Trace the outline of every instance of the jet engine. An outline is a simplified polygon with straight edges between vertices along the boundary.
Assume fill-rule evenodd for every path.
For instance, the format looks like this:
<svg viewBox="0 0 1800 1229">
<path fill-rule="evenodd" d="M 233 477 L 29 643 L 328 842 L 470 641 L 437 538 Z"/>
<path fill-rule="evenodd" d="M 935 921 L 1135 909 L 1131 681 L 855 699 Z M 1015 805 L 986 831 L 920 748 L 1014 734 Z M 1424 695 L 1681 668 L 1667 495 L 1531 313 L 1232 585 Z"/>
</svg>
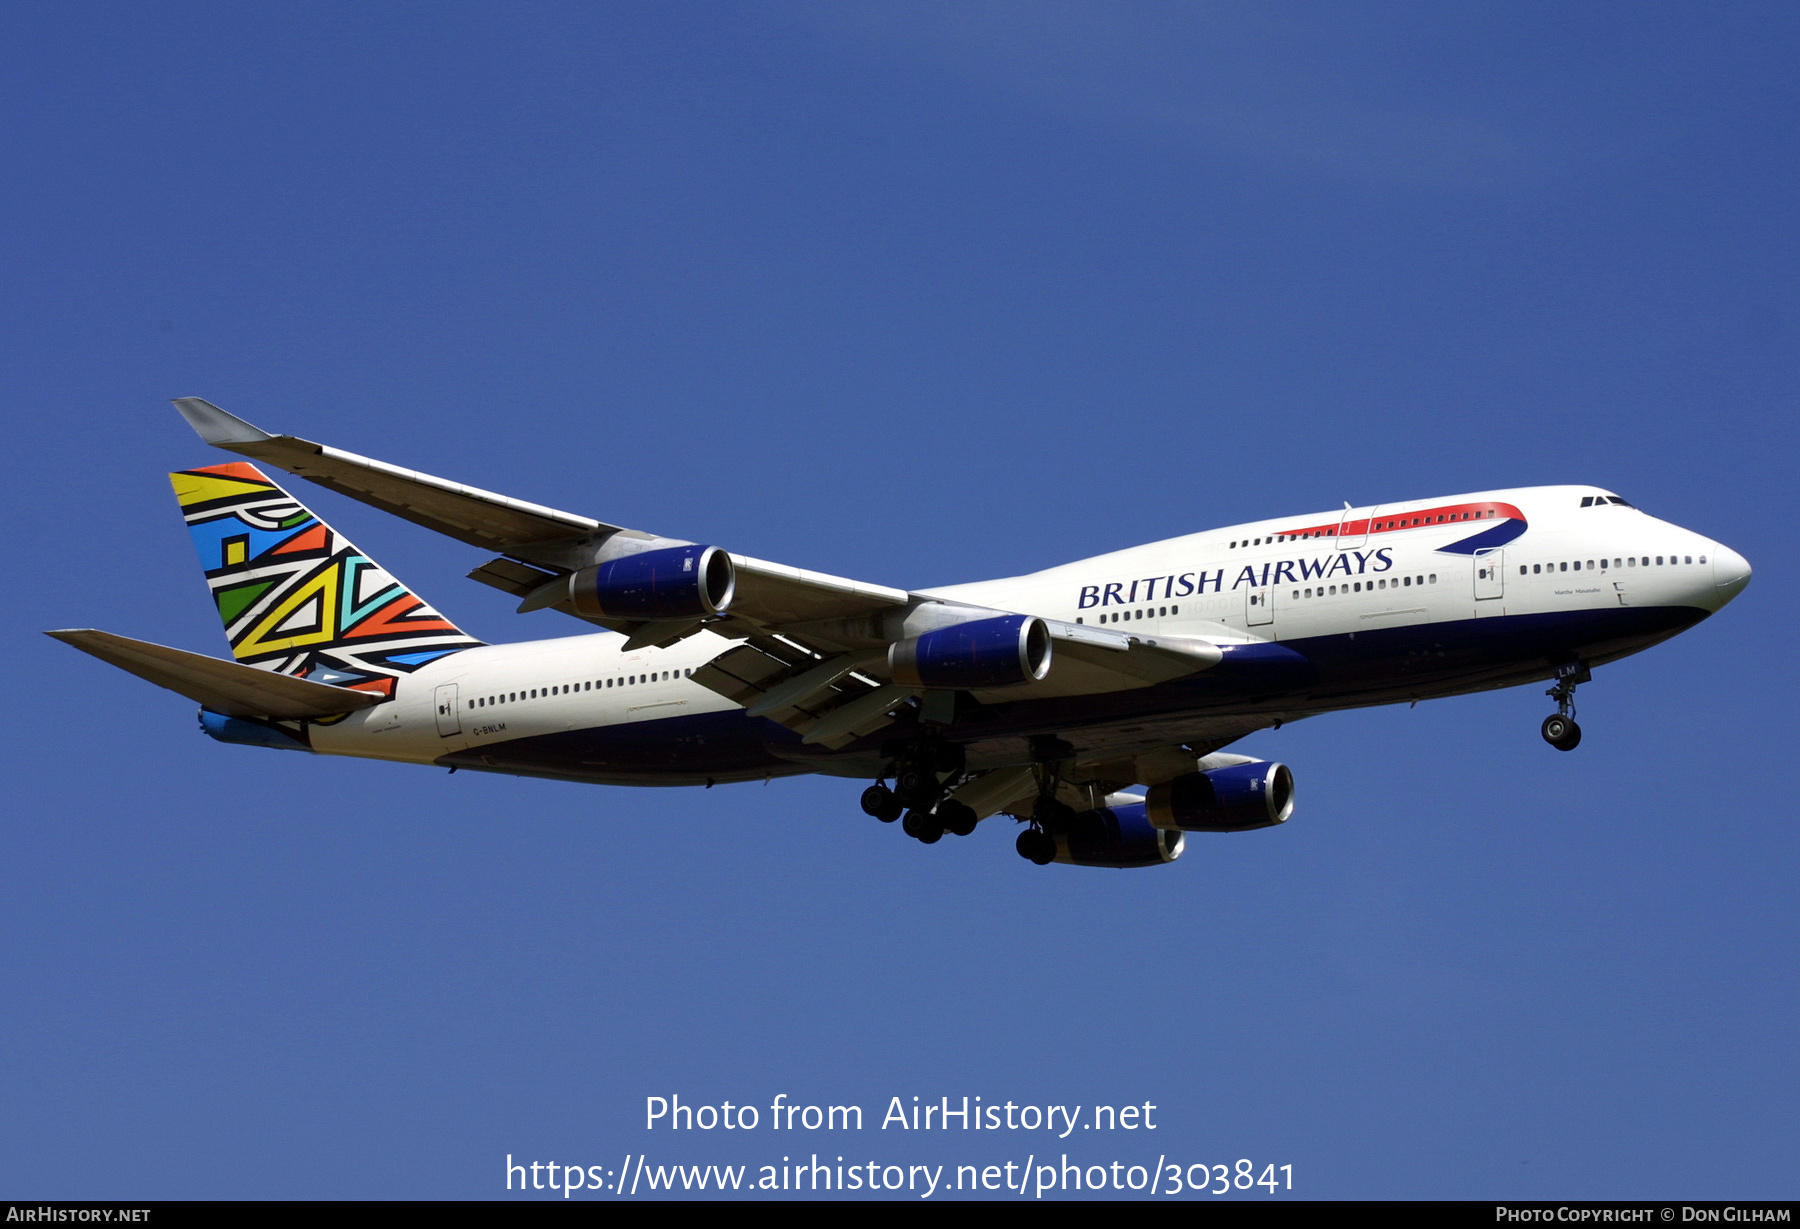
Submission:
<svg viewBox="0 0 1800 1229">
<path fill-rule="evenodd" d="M 1049 631 L 1043 620 L 1034 616 L 1008 615 L 953 624 L 891 645 L 887 658 L 895 680 L 900 685 L 944 689 L 965 689 L 1015 685 L 1044 679 L 1050 668 L 1052 656 Z"/>
<path fill-rule="evenodd" d="M 1131 868 L 1164 864 L 1181 857 L 1186 835 L 1152 826 L 1142 802 L 1084 812 L 1076 815 L 1056 837 L 1056 860 L 1073 865 L 1116 868 Z"/>
<path fill-rule="evenodd" d="M 1291 771 L 1283 764 L 1253 760 L 1183 775 L 1150 788 L 1145 805 L 1148 821 L 1160 829 L 1188 831 L 1237 832 L 1272 826 L 1285 822 L 1292 814 L 1294 789 Z"/>
<path fill-rule="evenodd" d="M 719 548 L 701 545 L 685 545 L 630 554 L 579 570 L 569 578 L 570 604 L 580 615 L 632 620 L 696 619 L 726 612 L 734 594 L 736 578 L 730 555 Z"/>
</svg>

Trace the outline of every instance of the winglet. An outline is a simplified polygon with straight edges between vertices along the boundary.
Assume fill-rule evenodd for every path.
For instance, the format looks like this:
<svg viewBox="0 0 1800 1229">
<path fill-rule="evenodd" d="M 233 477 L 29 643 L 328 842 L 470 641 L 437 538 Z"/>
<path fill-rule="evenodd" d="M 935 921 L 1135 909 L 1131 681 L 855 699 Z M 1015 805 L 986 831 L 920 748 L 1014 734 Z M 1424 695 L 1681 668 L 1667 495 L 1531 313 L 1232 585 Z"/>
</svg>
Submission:
<svg viewBox="0 0 1800 1229">
<path fill-rule="evenodd" d="M 203 399 L 189 397 L 173 399 L 173 404 L 207 444 L 228 448 L 235 444 L 256 443 L 276 437 L 231 414 Z"/>
</svg>

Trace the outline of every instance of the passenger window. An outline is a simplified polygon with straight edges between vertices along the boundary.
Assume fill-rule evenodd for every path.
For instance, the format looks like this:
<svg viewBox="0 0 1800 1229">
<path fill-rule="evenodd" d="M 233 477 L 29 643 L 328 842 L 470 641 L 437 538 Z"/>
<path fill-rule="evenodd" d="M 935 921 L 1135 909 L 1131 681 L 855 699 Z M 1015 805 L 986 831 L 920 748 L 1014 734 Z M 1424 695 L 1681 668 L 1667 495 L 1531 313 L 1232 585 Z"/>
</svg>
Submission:
<svg viewBox="0 0 1800 1229">
<path fill-rule="evenodd" d="M 1575 571 L 1580 571 L 1582 566 L 1581 561 L 1578 560 L 1574 562 L 1573 567 Z"/>
<path fill-rule="evenodd" d="M 1706 556 L 1701 554 L 1698 558 L 1698 563 L 1702 565 L 1706 564 Z"/>
<path fill-rule="evenodd" d="M 1587 566 L 1589 570 L 1593 570 L 1595 566 L 1594 561 L 1589 560 L 1591 561 L 1587 561 Z"/>
<path fill-rule="evenodd" d="M 1657 565 L 1659 566 L 1663 565 L 1663 556 L 1656 556 L 1655 559 Z"/>
<path fill-rule="evenodd" d="M 1170 606 L 1170 615 L 1178 615 L 1179 611 L 1179 606 Z"/>
<path fill-rule="evenodd" d="M 1435 584 L 1437 580 L 1436 574 L 1430 574 L 1429 579 L 1429 583 Z"/>
<path fill-rule="evenodd" d="M 1685 563 L 1691 565 L 1693 562 L 1693 556 L 1685 556 Z"/>
<path fill-rule="evenodd" d="M 1569 566 L 1567 562 L 1563 562 L 1558 565 L 1559 570 L 1564 572 L 1568 571 Z"/>
</svg>

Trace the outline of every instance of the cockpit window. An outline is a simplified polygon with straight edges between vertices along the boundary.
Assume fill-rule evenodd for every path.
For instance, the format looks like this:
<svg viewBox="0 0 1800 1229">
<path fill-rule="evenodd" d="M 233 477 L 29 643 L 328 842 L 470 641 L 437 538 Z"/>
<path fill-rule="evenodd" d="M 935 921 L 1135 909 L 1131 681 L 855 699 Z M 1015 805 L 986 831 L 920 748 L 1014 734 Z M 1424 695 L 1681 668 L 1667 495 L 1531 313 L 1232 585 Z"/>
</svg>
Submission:
<svg viewBox="0 0 1800 1229">
<path fill-rule="evenodd" d="M 1608 504 L 1626 507 L 1635 507 L 1622 497 L 1603 495 L 1582 497 L 1581 508 L 1607 506 Z"/>
<path fill-rule="evenodd" d="M 1627 507 L 1635 507 L 1626 500 L 1617 496 L 1606 497 L 1610 503 L 1615 505 Z"/>
</svg>

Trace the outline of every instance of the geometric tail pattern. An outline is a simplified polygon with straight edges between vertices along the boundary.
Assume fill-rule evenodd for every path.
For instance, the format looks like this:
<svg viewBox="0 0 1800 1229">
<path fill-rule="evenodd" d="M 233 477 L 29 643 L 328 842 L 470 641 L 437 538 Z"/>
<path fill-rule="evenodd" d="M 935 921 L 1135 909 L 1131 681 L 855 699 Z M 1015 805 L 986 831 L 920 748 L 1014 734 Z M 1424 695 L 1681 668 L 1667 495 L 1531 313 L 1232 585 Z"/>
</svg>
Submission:
<svg viewBox="0 0 1800 1229">
<path fill-rule="evenodd" d="M 397 678 L 435 659 L 484 643 L 463 633 L 252 465 L 238 462 L 173 473 L 170 477 L 236 661 L 275 672 L 392 696 Z"/>
</svg>

